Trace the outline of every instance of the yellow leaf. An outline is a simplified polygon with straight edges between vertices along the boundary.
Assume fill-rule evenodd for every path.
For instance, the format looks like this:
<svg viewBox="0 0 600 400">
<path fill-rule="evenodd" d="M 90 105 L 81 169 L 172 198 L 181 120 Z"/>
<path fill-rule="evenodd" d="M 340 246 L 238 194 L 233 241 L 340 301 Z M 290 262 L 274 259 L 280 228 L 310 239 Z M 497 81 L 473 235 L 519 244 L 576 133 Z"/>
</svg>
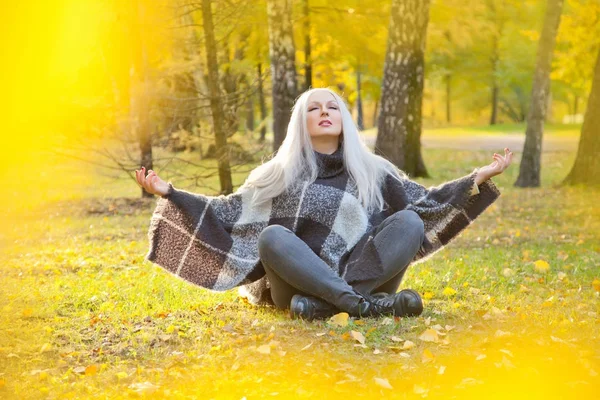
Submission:
<svg viewBox="0 0 600 400">
<path fill-rule="evenodd" d="M 268 345 L 262 345 L 257 348 L 257 351 L 262 354 L 270 354 L 271 350 L 271 347 Z"/>
<path fill-rule="evenodd" d="M 435 358 L 435 357 L 432 352 L 428 349 L 426 349 L 423 351 L 422 358 L 422 362 L 425 363 L 433 361 Z"/>
<path fill-rule="evenodd" d="M 360 343 L 363 344 L 365 343 L 365 339 L 364 335 L 360 332 L 352 330 L 351 329 L 350 333 L 353 338 Z"/>
<path fill-rule="evenodd" d="M 379 378 L 375 377 L 374 379 L 377 384 L 382 387 L 388 389 L 393 389 L 393 388 L 387 379 L 383 378 Z"/>
<path fill-rule="evenodd" d="M 4 387 L 6 384 L 6 380 L 2 378 L 0 378 L 0 389 Z"/>
<path fill-rule="evenodd" d="M 437 342 L 439 339 L 438 332 L 433 329 L 426 329 L 419 337 L 420 340 L 427 342 Z"/>
<path fill-rule="evenodd" d="M 345 312 L 341 312 L 333 316 L 329 319 L 329 323 L 335 325 L 342 327 L 348 326 L 348 322 L 349 314 Z"/>
<path fill-rule="evenodd" d="M 93 375 L 97 373 L 98 369 L 99 368 L 95 365 L 93 364 L 88 366 L 87 366 L 84 371 L 85 375 Z"/>
<path fill-rule="evenodd" d="M 402 348 L 403 350 L 407 350 L 412 348 L 415 347 L 415 343 L 409 340 L 406 340 Z"/>
<path fill-rule="evenodd" d="M 596 278 L 596 279 L 593 280 L 592 285 L 595 291 L 596 291 L 600 292 L 600 280 Z"/>
<path fill-rule="evenodd" d="M 514 276 L 514 274 L 515 274 L 513 270 L 509 268 L 505 268 L 503 271 L 503 276 L 508 277 Z"/>
<path fill-rule="evenodd" d="M 541 272 L 546 272 L 549 270 L 550 266 L 546 261 L 542 260 L 536 260 L 534 263 L 534 267 L 536 271 Z"/>
<path fill-rule="evenodd" d="M 51 350 L 51 345 L 50 343 L 46 343 L 41 347 L 40 352 L 43 353 Z"/>
<path fill-rule="evenodd" d="M 170 325 L 166 330 L 167 333 L 170 333 L 174 332 L 176 328 L 174 327 L 176 326 Z"/>
<path fill-rule="evenodd" d="M 33 310 L 31 308 L 28 308 L 24 309 L 22 313 L 23 317 L 29 317 L 33 314 Z"/>
<path fill-rule="evenodd" d="M 433 298 L 434 294 L 433 292 L 428 291 L 424 293 L 423 298 L 428 300 L 432 298 Z"/>
<path fill-rule="evenodd" d="M 128 374 L 125 372 L 118 372 L 116 375 L 118 379 L 122 379 L 127 378 Z"/>
<path fill-rule="evenodd" d="M 453 296 L 457 293 L 454 289 L 450 287 L 446 287 L 443 291 L 443 295 L 448 296 Z"/>
<path fill-rule="evenodd" d="M 353 324 L 358 325 L 363 325 L 366 323 L 362 320 L 357 320 L 353 322 L 355 323 Z"/>
</svg>

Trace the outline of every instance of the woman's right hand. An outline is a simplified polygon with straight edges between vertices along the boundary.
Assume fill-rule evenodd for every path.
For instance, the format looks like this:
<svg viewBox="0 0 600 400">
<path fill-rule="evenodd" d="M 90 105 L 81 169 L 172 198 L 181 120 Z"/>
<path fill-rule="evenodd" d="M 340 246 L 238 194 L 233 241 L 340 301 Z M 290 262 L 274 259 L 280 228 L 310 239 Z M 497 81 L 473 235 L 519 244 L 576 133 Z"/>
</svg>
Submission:
<svg viewBox="0 0 600 400">
<path fill-rule="evenodd" d="M 166 195 L 169 189 L 168 183 L 161 179 L 153 170 L 149 170 L 147 177 L 146 175 L 145 166 L 140 169 L 135 171 L 136 175 L 136 180 L 139 186 L 145 189 L 149 193 L 162 196 Z"/>
</svg>

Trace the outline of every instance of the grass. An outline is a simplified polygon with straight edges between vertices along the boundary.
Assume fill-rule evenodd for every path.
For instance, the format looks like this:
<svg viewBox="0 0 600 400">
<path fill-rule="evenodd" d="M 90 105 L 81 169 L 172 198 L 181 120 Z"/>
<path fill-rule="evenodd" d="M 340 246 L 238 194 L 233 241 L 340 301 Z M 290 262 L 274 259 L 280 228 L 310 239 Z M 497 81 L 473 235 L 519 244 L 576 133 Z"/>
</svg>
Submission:
<svg viewBox="0 0 600 400">
<path fill-rule="evenodd" d="M 557 186 L 573 162 L 574 153 L 544 153 L 541 189 L 513 189 L 518 170 L 519 157 L 505 173 L 493 179 L 502 191 L 502 197 L 453 243 L 426 262 L 411 267 L 402 286 L 416 288 L 425 297 L 425 312 L 419 318 L 353 320 L 343 327 L 321 322 L 292 321 L 285 312 L 248 305 L 233 291 L 222 293 L 210 292 L 184 283 L 143 259 L 148 247 L 146 233 L 155 200 L 138 200 L 139 190 L 130 179 L 108 180 L 89 166 L 44 155 L 44 167 L 34 171 L 16 165 L 3 173 L 10 190 L 3 200 L 0 308 L 0 398 L 228 398 L 389 398 L 588 398 L 600 388 L 599 292 L 600 288 L 600 214 L 598 189 Z M 434 178 L 419 181 L 428 186 L 461 176 L 490 161 L 488 152 L 426 150 L 423 156 Z M 359 332 L 366 338 L 363 346 L 355 337 L 360 337 Z M 236 185 L 245 177 L 236 175 Z"/>
</svg>

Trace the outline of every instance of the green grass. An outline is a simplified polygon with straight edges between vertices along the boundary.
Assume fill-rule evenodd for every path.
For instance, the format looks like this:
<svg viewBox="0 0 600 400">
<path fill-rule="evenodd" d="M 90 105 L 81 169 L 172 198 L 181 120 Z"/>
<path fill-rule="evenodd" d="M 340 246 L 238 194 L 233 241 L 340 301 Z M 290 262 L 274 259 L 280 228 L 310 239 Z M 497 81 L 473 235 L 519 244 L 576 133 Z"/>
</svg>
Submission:
<svg viewBox="0 0 600 400">
<path fill-rule="evenodd" d="M 567 173 L 575 155 L 571 153 L 543 154 L 542 188 L 519 190 L 512 186 L 518 172 L 518 157 L 505 173 L 493 179 L 502 191 L 500 199 L 446 249 L 410 269 L 402 286 L 416 288 L 426 299 L 422 317 L 395 320 L 369 319 L 338 327 L 322 322 L 293 321 L 282 311 L 251 306 L 237 297 L 236 291 L 215 293 L 189 285 L 143 259 L 148 247 L 147 228 L 155 200 L 136 200 L 140 192 L 131 179 L 110 180 L 90 166 L 50 157 L 34 177 L 16 167 L 5 174 L 17 188 L 3 198 L 0 304 L 0 398 L 232 398 L 421 398 L 566 398 L 590 398 L 600 385 L 599 294 L 592 284 L 600 275 L 600 227 L 599 190 L 582 187 L 565 188 L 556 186 Z M 419 181 L 428 186 L 467 174 L 488 161 L 488 152 L 426 150 L 423 156 L 433 178 Z M 441 333 L 437 342 L 422 341 L 419 337 L 432 326 Z M 367 337 L 363 347 L 350 335 L 353 330 Z M 406 350 L 398 338 L 415 343 Z M 237 186 L 245 176 L 235 176 Z"/>
</svg>

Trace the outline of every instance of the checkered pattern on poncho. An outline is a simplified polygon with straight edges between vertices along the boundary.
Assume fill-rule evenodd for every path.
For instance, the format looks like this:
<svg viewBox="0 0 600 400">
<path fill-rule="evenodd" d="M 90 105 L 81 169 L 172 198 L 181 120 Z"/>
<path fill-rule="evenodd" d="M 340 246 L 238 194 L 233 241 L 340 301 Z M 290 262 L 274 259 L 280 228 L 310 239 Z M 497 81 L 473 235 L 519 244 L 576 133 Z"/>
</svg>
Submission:
<svg viewBox="0 0 600 400">
<path fill-rule="evenodd" d="M 169 193 L 159 200 L 151 220 L 149 233 L 150 249 L 146 258 L 179 277 L 201 287 L 221 291 L 244 285 L 256 301 L 268 286 L 258 252 L 258 236 L 264 228 L 273 224 L 283 225 L 293 231 L 299 237 L 337 273 L 350 283 L 377 277 L 383 270 L 373 242 L 373 232 L 384 219 L 398 211 L 406 209 L 415 211 L 424 221 L 426 239 L 412 262 L 422 261 L 446 245 L 499 197 L 500 193 L 490 179 L 479 185 L 479 194 L 471 195 L 477 169 L 465 176 L 430 189 L 408 179 L 399 181 L 391 176 L 386 177 L 382 190 L 386 206 L 383 211 L 368 214 L 357 199 L 357 193 L 343 165 L 343 151 L 341 147 L 331 155 L 315 152 L 319 166 L 319 176 L 315 182 L 305 182 L 297 191 L 285 193 L 260 206 L 253 206 L 250 201 L 252 194 L 250 188 L 225 196 L 206 196 L 175 189 L 170 183 Z"/>
</svg>

